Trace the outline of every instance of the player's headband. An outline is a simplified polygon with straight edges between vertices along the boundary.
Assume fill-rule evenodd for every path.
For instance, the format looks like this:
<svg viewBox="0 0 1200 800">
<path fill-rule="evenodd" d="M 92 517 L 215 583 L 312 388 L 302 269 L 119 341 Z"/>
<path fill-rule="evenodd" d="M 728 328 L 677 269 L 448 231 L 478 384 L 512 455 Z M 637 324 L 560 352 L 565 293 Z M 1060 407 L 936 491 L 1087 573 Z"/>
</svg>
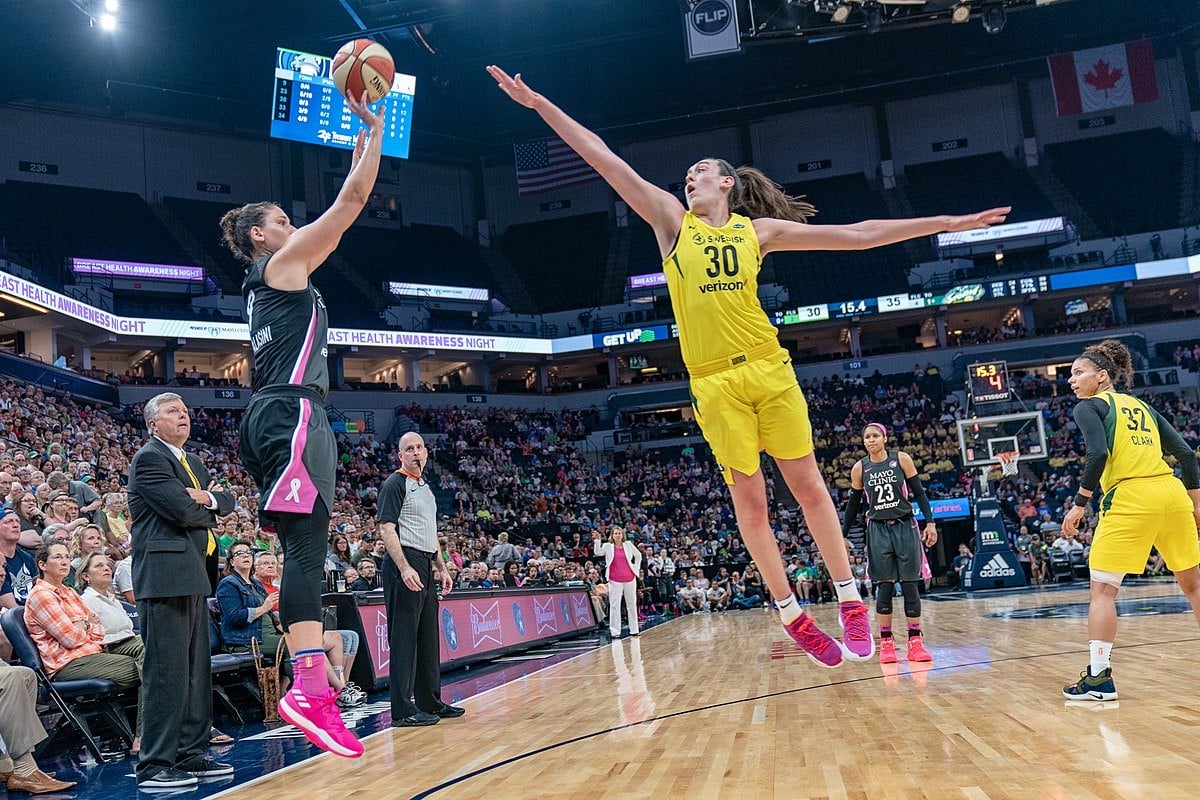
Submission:
<svg viewBox="0 0 1200 800">
<path fill-rule="evenodd" d="M 886 438 L 888 434 L 887 428 L 881 423 L 876 422 L 872 422 L 867 424 L 864 428 L 864 433 L 867 428 L 874 427 L 878 429 L 882 434 Z"/>
<path fill-rule="evenodd" d="M 1098 352 L 1090 351 L 1085 351 L 1081 356 L 1092 362 L 1099 368 L 1108 372 L 1111 380 L 1115 382 L 1119 374 L 1116 366 L 1114 362 L 1106 356 Z"/>
</svg>

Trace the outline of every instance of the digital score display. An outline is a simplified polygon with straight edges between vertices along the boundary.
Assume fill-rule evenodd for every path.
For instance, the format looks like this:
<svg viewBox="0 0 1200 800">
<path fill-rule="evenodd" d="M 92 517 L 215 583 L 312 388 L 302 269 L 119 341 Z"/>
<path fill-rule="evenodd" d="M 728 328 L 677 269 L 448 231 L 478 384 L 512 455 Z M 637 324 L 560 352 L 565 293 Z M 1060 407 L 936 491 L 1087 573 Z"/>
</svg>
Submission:
<svg viewBox="0 0 1200 800">
<path fill-rule="evenodd" d="M 275 68 L 275 88 L 270 135 L 275 138 L 352 150 L 363 123 L 350 110 L 331 78 L 331 60 L 326 57 L 279 48 Z M 384 156 L 407 158 L 409 154 L 413 100 L 415 93 L 415 77 L 396 72 L 390 93 L 369 108 L 377 112 L 381 104 L 387 104 L 382 152 Z"/>
<path fill-rule="evenodd" d="M 1002 361 L 972 364 L 967 368 L 968 378 L 968 390 L 972 400 L 976 403 L 986 403 L 1006 401 L 1010 399 L 1010 389 L 1006 362 Z"/>
</svg>

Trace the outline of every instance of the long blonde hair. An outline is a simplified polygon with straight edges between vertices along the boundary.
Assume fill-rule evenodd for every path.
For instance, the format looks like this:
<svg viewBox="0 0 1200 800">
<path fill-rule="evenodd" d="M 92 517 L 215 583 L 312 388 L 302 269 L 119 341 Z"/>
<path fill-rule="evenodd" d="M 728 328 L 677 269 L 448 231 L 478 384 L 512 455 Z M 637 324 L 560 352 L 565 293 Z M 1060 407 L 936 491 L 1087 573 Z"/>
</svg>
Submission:
<svg viewBox="0 0 1200 800">
<path fill-rule="evenodd" d="M 736 167 L 724 159 L 710 158 L 717 165 L 720 175 L 734 178 L 734 185 L 728 197 L 730 210 L 754 218 L 774 218 L 805 223 L 817 213 L 816 207 L 800 197 L 794 197 L 786 194 L 782 187 L 756 168 L 746 166 Z"/>
</svg>

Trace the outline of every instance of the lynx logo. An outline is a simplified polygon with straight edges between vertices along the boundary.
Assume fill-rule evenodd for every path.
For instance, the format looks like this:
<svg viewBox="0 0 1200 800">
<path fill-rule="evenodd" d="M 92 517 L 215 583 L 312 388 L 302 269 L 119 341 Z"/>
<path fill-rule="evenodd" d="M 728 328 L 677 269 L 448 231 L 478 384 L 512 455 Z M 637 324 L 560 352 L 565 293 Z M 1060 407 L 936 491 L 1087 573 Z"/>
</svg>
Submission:
<svg viewBox="0 0 1200 800">
<path fill-rule="evenodd" d="M 375 633 L 377 649 L 381 663 L 377 666 L 381 671 L 387 668 L 390 661 L 390 648 L 387 627 L 387 623 L 386 612 L 380 611 L 376 613 Z"/>
<path fill-rule="evenodd" d="M 544 602 L 534 597 L 534 611 L 537 634 L 540 635 L 546 631 L 557 633 L 557 622 L 555 613 L 553 607 L 553 598 L 548 599 Z"/>
<path fill-rule="evenodd" d="M 448 646 L 451 651 L 456 651 L 458 647 L 458 642 L 455 624 L 452 611 L 447 607 L 442 610 L 442 627 L 444 636 Z"/>
<path fill-rule="evenodd" d="M 525 635 L 525 627 L 523 619 L 523 615 L 521 607 L 519 603 L 515 602 L 512 605 L 512 611 L 515 625 L 519 636 L 523 638 Z"/>
<path fill-rule="evenodd" d="M 656 335 L 654 330 L 633 329 L 628 331 L 604 336 L 602 340 L 602 345 L 607 347 L 635 343 L 648 343 L 656 341 Z"/>
<path fill-rule="evenodd" d="M 705 35 L 713 36 L 720 33 L 727 28 L 731 20 L 731 14 L 728 5 L 720 0 L 702 0 L 691 12 L 692 23 L 696 30 Z"/>
<path fill-rule="evenodd" d="M 982 579 L 1011 577 L 1015 575 L 1016 571 L 1011 567 L 1007 563 L 1000 554 L 995 554 L 992 559 L 979 571 L 978 576 Z"/>
<path fill-rule="evenodd" d="M 469 615 L 472 637 L 472 648 L 477 648 L 484 642 L 492 642 L 497 646 L 502 645 L 501 630 L 499 611 L 499 601 L 495 601 L 491 605 L 482 607 L 471 603 L 469 607 Z"/>
<path fill-rule="evenodd" d="M 328 144 L 332 137 L 332 133 L 324 129 L 320 129 L 316 134 L 319 140 L 323 143 Z"/>
</svg>

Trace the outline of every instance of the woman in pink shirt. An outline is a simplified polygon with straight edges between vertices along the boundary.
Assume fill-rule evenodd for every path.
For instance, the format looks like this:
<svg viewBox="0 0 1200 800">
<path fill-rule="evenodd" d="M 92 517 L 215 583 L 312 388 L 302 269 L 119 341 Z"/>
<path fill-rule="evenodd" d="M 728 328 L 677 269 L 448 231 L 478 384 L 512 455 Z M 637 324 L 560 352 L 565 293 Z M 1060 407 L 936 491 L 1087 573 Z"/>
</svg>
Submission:
<svg viewBox="0 0 1200 800">
<path fill-rule="evenodd" d="M 595 556 L 605 556 L 609 596 L 609 613 L 610 633 L 614 639 L 621 637 L 621 605 L 624 600 L 631 636 L 639 636 L 639 631 L 636 598 L 637 577 L 641 569 L 641 553 L 626 537 L 623 528 L 614 525 L 610 530 L 610 542 L 602 543 L 599 529 L 593 531 L 593 548 Z"/>
</svg>

